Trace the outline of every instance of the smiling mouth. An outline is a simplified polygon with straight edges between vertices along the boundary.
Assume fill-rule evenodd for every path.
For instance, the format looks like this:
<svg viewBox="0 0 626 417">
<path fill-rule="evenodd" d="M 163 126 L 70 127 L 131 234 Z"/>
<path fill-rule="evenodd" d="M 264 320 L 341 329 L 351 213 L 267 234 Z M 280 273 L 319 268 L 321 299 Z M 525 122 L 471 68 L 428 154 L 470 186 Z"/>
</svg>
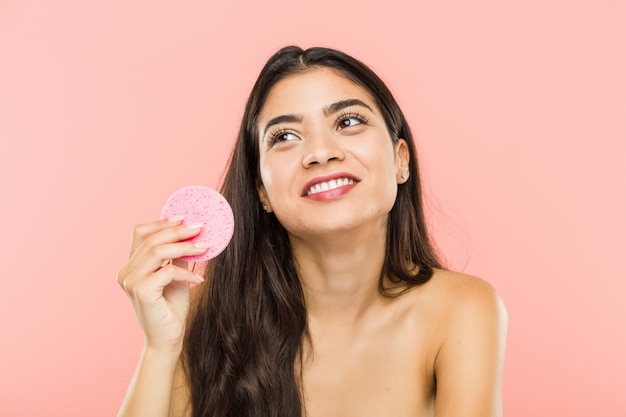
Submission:
<svg viewBox="0 0 626 417">
<path fill-rule="evenodd" d="M 318 193 L 327 191 L 353 184 L 357 184 L 355 180 L 350 178 L 345 177 L 343 178 L 339 178 L 321 182 L 314 185 L 310 187 L 308 191 L 306 192 L 306 196 L 310 196 Z"/>
</svg>

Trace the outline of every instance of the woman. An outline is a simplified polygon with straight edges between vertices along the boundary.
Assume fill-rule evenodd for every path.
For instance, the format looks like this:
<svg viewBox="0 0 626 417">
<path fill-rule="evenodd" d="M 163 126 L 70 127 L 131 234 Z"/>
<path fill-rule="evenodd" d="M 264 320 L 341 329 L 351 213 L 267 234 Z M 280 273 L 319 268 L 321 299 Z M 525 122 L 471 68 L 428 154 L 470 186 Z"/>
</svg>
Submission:
<svg viewBox="0 0 626 417">
<path fill-rule="evenodd" d="M 136 226 L 128 263 L 119 271 L 118 280 L 131 299 L 146 337 L 144 350 L 118 416 L 344 416 L 501 416 L 501 384 L 507 315 L 495 291 L 481 279 L 443 270 L 431 245 L 425 225 L 415 146 L 405 118 L 385 84 L 361 62 L 331 49 L 286 47 L 275 54 L 263 68 L 249 98 L 222 191 L 235 213 L 235 236 L 225 252 L 208 264 L 205 283 L 194 287 L 189 316 L 190 284 L 203 281 L 175 259 L 207 250 L 182 241 L 197 234 L 201 225 L 184 225 L 179 217 Z"/>
</svg>

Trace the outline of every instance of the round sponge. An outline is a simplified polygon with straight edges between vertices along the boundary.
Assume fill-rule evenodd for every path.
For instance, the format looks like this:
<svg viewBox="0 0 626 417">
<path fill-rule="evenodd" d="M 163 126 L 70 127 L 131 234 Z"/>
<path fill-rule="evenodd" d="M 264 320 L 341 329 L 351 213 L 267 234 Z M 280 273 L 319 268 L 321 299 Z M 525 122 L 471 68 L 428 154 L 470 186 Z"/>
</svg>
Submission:
<svg viewBox="0 0 626 417">
<path fill-rule="evenodd" d="M 188 261 L 195 262 L 205 261 L 216 257 L 226 248 L 232 237 L 234 230 L 234 217 L 230 205 L 220 193 L 209 187 L 201 185 L 190 185 L 175 191 L 168 199 L 161 213 L 161 218 L 167 218 L 178 215 L 184 215 L 183 223 L 187 224 L 199 222 L 204 223 L 200 233 L 187 241 L 206 243 L 210 245 L 207 251 L 200 255 L 186 256 L 180 258 Z"/>
</svg>

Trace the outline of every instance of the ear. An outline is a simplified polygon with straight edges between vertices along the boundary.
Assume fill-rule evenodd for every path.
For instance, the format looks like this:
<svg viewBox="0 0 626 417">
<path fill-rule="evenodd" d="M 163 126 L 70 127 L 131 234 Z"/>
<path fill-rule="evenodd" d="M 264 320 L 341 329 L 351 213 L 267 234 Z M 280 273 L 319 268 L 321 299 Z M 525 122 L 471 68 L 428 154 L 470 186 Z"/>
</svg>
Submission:
<svg viewBox="0 0 626 417">
<path fill-rule="evenodd" d="M 410 174 L 409 169 L 410 154 L 409 147 L 407 143 L 404 139 L 399 139 L 394 145 L 395 154 L 396 174 L 396 179 L 398 184 L 404 184 L 408 179 Z"/>
<path fill-rule="evenodd" d="M 272 211 L 271 205 L 265 188 L 263 184 L 259 183 L 257 186 L 258 195 L 262 206 L 266 207 L 265 211 L 270 214 Z"/>
</svg>

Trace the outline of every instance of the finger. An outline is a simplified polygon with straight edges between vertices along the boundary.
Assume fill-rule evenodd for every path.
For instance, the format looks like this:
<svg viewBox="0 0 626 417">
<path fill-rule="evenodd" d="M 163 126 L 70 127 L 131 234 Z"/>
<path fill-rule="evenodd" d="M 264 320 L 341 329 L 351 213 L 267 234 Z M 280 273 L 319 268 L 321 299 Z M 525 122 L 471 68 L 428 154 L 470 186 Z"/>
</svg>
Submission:
<svg viewBox="0 0 626 417">
<path fill-rule="evenodd" d="M 142 243 L 145 238 L 153 234 L 174 226 L 178 226 L 183 222 L 184 216 L 180 215 L 181 216 L 175 216 L 158 220 L 158 221 L 140 224 L 135 226 L 133 230 L 130 252 L 131 253 Z"/>
<path fill-rule="evenodd" d="M 124 284 L 126 277 L 124 273 L 124 268 L 121 268 L 116 275 L 116 279 L 119 285 L 126 291 Z"/>
<path fill-rule="evenodd" d="M 137 245 L 135 249 L 129 255 L 129 263 L 133 264 L 139 260 L 148 257 L 152 254 L 158 254 L 156 247 L 161 246 L 190 239 L 201 231 L 202 223 L 194 223 L 186 225 L 180 225 L 161 230 L 150 235 L 143 237 L 141 243 Z M 180 256 L 184 256 L 186 254 L 175 256 L 179 253 L 174 253 L 170 257 L 168 253 L 163 253 L 164 257 L 160 259 L 161 263 Z M 189 255 L 196 255 L 204 252 L 195 250 Z M 193 249 L 204 249 L 196 245 Z M 151 269 L 156 270 L 153 266 Z"/>
<path fill-rule="evenodd" d="M 136 251 L 142 253 L 151 250 L 152 247 L 160 245 L 183 241 L 191 238 L 201 232 L 204 223 L 197 222 L 199 223 L 183 224 L 163 229 L 141 238 L 141 242 L 136 246 Z M 135 255 L 131 252 L 131 256 Z"/>
<path fill-rule="evenodd" d="M 166 287 L 174 282 L 178 282 L 192 284 L 197 284 L 203 282 L 203 278 L 186 269 L 169 264 L 158 271 L 150 275 L 148 279 L 138 280 L 134 280 L 130 276 L 125 282 L 125 288 L 127 293 L 140 301 L 149 303 L 154 302 L 161 298 Z"/>
<path fill-rule="evenodd" d="M 128 262 L 128 266 L 133 273 L 142 276 L 157 271 L 163 266 L 163 262 L 167 260 L 180 258 L 184 256 L 191 256 L 203 254 L 208 248 L 208 244 L 201 242 L 176 242 L 174 243 L 164 244 L 156 246 L 147 247 L 143 247 L 138 250 Z"/>
</svg>

